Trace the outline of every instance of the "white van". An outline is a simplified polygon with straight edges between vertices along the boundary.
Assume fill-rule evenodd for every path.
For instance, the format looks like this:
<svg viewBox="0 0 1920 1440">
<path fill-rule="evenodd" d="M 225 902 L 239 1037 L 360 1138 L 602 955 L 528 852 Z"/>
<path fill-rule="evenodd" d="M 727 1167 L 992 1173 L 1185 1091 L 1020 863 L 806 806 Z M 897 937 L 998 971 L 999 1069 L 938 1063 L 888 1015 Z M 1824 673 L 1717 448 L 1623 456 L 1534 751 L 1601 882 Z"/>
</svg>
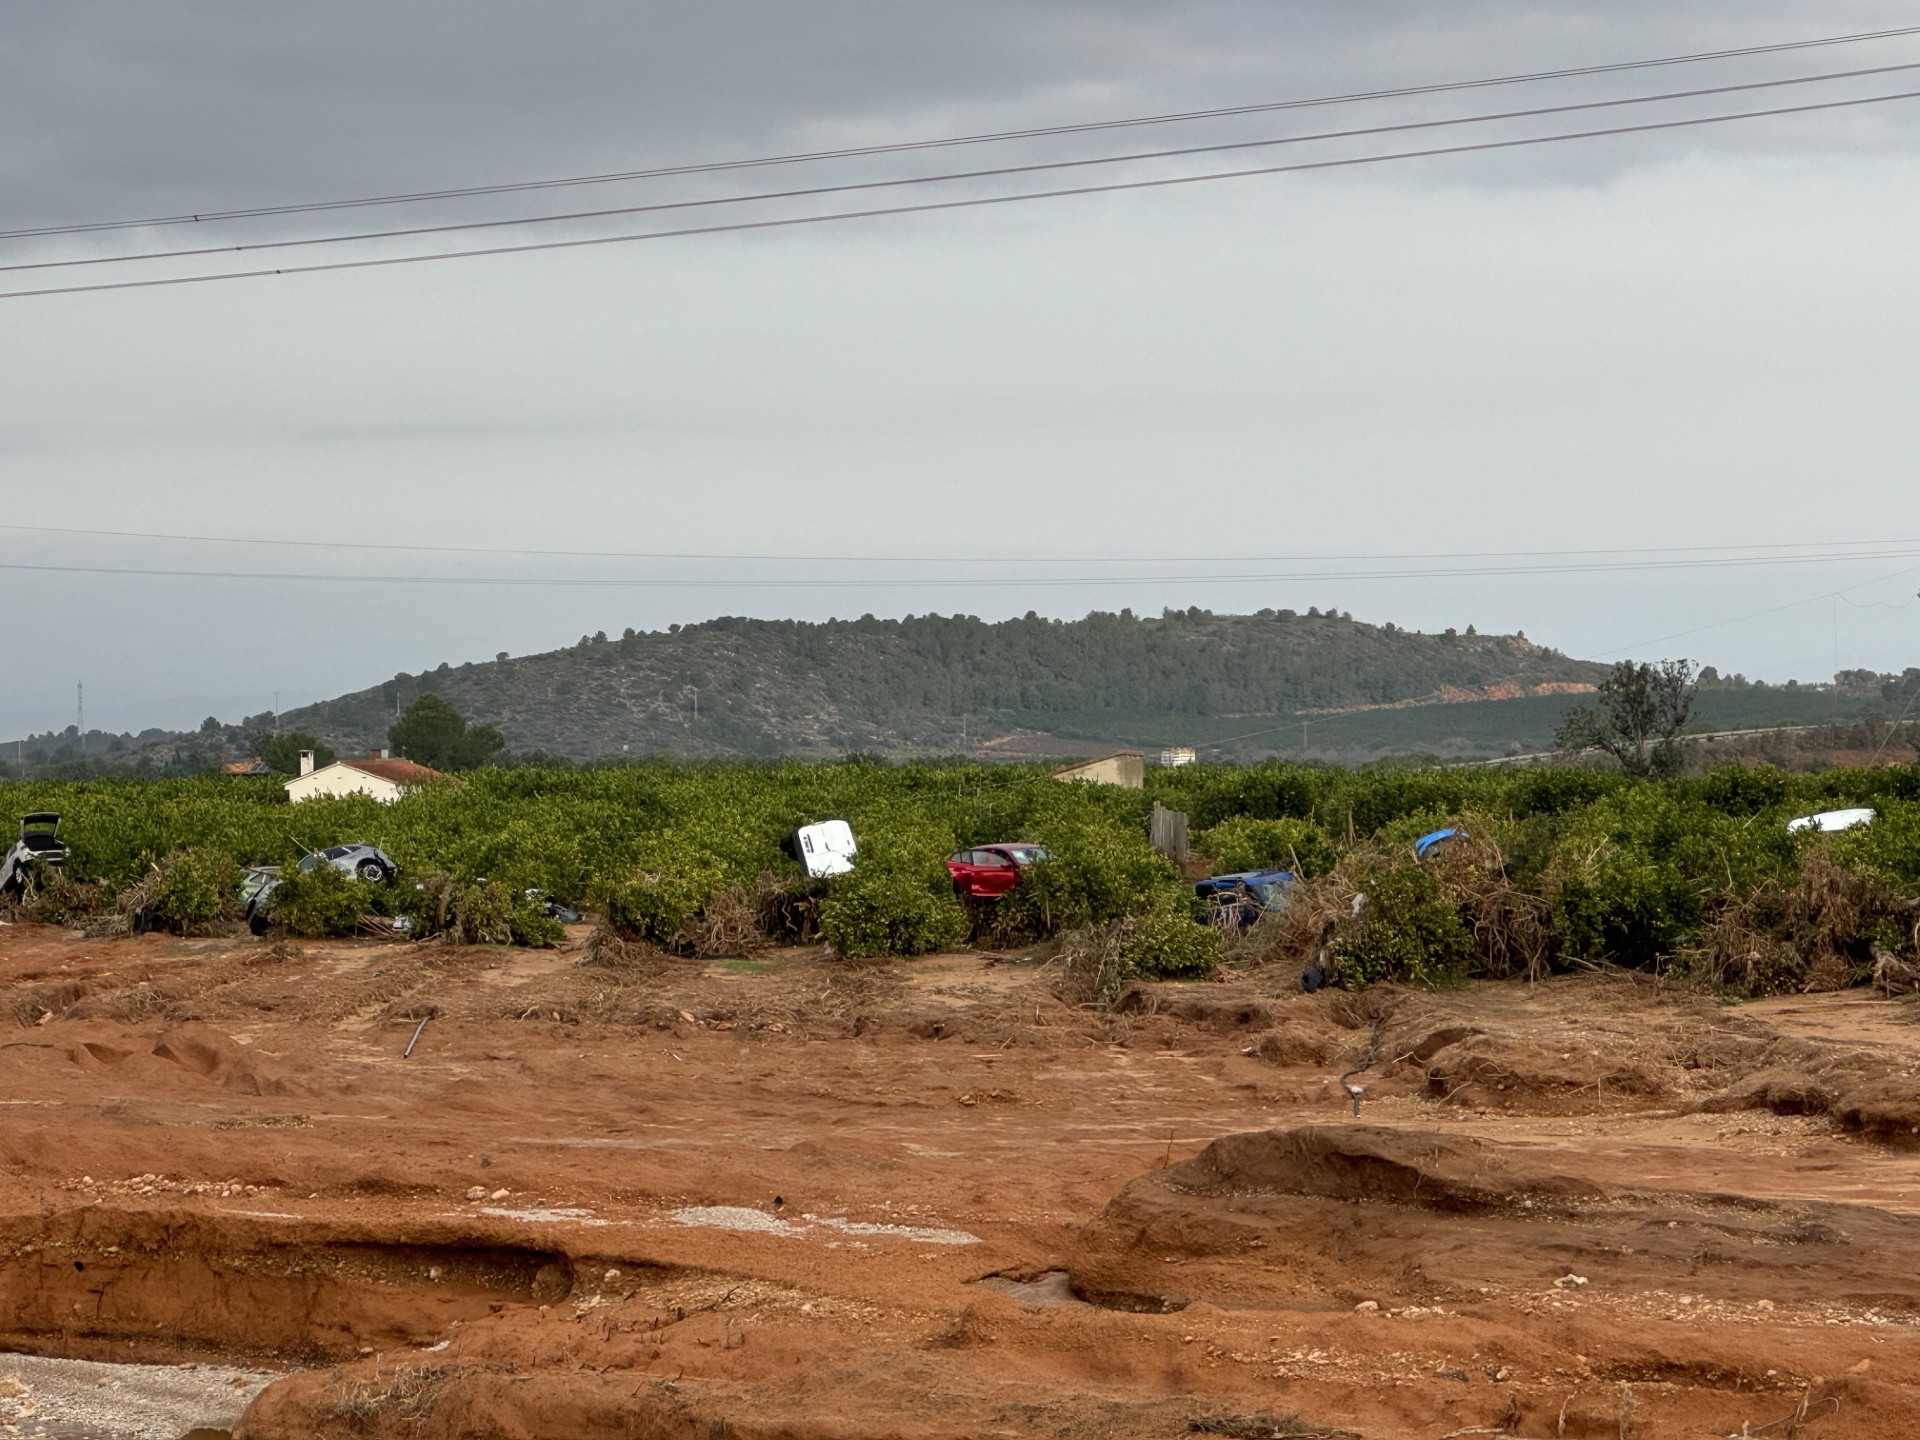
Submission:
<svg viewBox="0 0 1920 1440">
<path fill-rule="evenodd" d="M 856 842 L 848 822 L 837 818 L 797 827 L 785 840 L 782 847 L 787 854 L 803 865 L 810 877 L 823 878 L 850 873 L 854 867 Z"/>
</svg>

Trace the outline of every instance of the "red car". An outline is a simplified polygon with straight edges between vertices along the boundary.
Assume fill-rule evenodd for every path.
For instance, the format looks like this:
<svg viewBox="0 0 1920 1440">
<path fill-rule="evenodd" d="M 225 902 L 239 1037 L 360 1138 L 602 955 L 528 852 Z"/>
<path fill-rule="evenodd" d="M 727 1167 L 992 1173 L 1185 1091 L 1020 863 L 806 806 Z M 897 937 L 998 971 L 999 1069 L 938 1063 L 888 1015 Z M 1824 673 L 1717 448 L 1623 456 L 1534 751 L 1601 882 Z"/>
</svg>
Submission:
<svg viewBox="0 0 1920 1440">
<path fill-rule="evenodd" d="M 1011 843 L 982 846 L 955 853 L 945 862 L 956 886 L 963 894 L 978 898 L 992 898 L 1004 895 L 1018 885 L 1025 867 L 1052 858 L 1050 852 L 1040 846 L 1026 843 Z"/>
</svg>

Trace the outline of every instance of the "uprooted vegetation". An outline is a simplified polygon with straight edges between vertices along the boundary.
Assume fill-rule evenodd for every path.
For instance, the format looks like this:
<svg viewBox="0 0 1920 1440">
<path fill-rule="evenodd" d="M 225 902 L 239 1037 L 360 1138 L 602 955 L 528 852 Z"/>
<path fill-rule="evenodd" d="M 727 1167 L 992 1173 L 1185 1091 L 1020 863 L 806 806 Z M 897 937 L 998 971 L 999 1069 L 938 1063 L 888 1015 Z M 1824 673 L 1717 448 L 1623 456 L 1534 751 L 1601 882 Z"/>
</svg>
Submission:
<svg viewBox="0 0 1920 1440">
<path fill-rule="evenodd" d="M 1668 813 L 1648 835 L 1622 825 L 1601 831 L 1591 814 L 1558 825 L 1476 812 L 1445 817 L 1463 832 L 1416 861 L 1410 846 L 1379 835 L 1348 847 L 1330 873 L 1296 882 L 1288 908 L 1239 936 L 1233 949 L 1252 963 L 1316 960 L 1348 986 L 1390 980 L 1441 987 L 1470 978 L 1536 980 L 1573 969 L 1608 966 L 1651 971 L 1676 981 L 1744 997 L 1876 983 L 1891 993 L 1920 990 L 1920 906 L 1902 860 L 1866 835 L 1791 837 L 1779 825 L 1681 827 L 1702 817 Z"/>
<path fill-rule="evenodd" d="M 1804 775 L 1736 768 L 1660 783 L 1590 770 L 1352 772 L 1287 766 L 1194 766 L 1152 773 L 1145 792 L 1057 782 L 1034 768 L 953 764 L 890 766 L 861 761 L 830 765 L 650 765 L 592 771 L 481 771 L 463 785 L 427 786 L 386 807 L 359 796 L 284 805 L 277 784 L 178 782 L 0 787 L 9 809 L 62 809 L 74 857 L 26 906 L 27 918 L 137 930 L 135 915 L 181 933 L 225 923 L 223 885 L 233 863 L 271 863 L 350 838 L 380 845 L 402 864 L 402 883 L 385 892 L 329 873 L 284 871 L 273 919 L 298 936 L 350 935 L 404 916 L 415 937 L 526 945 L 550 942 L 554 927 L 529 892 L 595 908 L 613 940 L 696 958 L 820 940 L 846 958 L 928 953 L 966 942 L 1008 949 L 1136 924 L 1132 973 L 1168 977 L 1208 974 L 1214 959 L 1320 965 L 1348 987 L 1388 980 L 1443 986 L 1468 977 L 1533 979 L 1594 964 L 1657 971 L 1742 996 L 1870 982 L 1910 989 L 1920 972 L 1920 766 Z M 1194 842 L 1219 870 L 1282 867 L 1298 877 L 1287 912 L 1211 939 L 1183 874 L 1147 845 L 1147 811 L 1156 800 L 1189 815 Z M 1053 851 L 1000 900 L 958 898 L 943 862 L 955 849 L 1018 838 Z M 861 841 L 853 873 L 810 882 L 778 847 L 792 825 L 828 814 L 847 817 Z M 1873 824 L 1835 836 L 1788 834 L 1788 817 L 1847 804 L 1875 808 Z M 1443 825 L 1465 832 L 1416 860 L 1412 840 Z"/>
</svg>

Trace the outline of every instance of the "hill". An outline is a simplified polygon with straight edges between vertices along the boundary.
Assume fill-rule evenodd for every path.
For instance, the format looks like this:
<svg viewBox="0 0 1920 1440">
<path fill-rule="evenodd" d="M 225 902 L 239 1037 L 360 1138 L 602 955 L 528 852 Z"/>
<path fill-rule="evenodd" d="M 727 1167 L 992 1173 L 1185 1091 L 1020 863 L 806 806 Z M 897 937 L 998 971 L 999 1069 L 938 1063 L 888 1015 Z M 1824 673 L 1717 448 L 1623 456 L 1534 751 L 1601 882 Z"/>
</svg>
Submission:
<svg viewBox="0 0 1920 1440">
<path fill-rule="evenodd" d="M 1102 743 L 1219 743 L 1243 732 L 1282 729 L 1250 744 L 1252 751 L 1291 748 L 1298 712 L 1326 719 L 1446 700 L 1557 695 L 1590 687 L 1606 672 L 1513 635 L 1430 634 L 1355 621 L 1348 613 L 1276 611 L 1224 616 L 1193 608 L 1152 617 L 1100 612 L 1072 622 L 1028 616 L 995 624 L 960 615 L 802 622 L 723 618 L 661 632 L 586 637 L 564 650 L 398 675 L 376 686 L 280 716 L 281 728 L 306 730 L 346 753 L 382 743 L 393 720 L 420 694 L 439 694 L 470 719 L 495 725 L 514 750 L 577 758 L 660 752 L 704 756 L 954 753 L 1019 732 L 1039 732 L 1045 749 L 1084 752 Z"/>
</svg>

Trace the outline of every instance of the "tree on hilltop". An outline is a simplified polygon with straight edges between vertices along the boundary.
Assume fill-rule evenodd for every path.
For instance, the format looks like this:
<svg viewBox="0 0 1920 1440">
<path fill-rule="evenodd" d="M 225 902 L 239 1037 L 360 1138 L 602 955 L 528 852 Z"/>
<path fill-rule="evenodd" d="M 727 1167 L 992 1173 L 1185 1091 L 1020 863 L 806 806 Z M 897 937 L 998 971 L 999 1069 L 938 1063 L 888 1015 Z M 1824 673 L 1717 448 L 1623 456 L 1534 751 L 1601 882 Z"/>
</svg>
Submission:
<svg viewBox="0 0 1920 1440">
<path fill-rule="evenodd" d="M 445 772 L 478 768 L 496 759 L 506 746 L 503 738 L 491 724 L 470 725 L 451 704 L 435 694 L 419 696 L 387 733 L 391 745 L 403 757 Z"/>
</svg>

